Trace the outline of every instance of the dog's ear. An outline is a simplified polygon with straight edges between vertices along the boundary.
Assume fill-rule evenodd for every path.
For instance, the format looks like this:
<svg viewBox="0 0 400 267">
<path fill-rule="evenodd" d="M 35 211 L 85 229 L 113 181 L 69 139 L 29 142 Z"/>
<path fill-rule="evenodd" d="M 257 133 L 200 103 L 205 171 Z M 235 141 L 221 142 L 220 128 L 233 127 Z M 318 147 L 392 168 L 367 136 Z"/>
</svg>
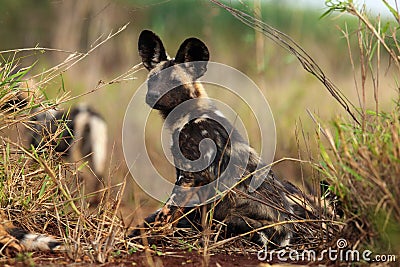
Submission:
<svg viewBox="0 0 400 267">
<path fill-rule="evenodd" d="M 167 60 L 167 55 L 165 49 L 161 40 L 156 34 L 151 31 L 147 30 L 143 30 L 139 37 L 138 46 L 139 54 L 145 67 L 149 70 L 153 69 L 156 65 L 162 61 Z"/>
<path fill-rule="evenodd" d="M 209 51 L 206 45 L 200 40 L 196 38 L 188 38 L 183 42 L 178 50 L 175 60 L 176 63 L 187 63 L 196 62 L 192 64 L 188 64 L 188 68 L 195 80 L 200 77 L 203 76 L 207 69 L 207 63 L 209 59 Z"/>
</svg>

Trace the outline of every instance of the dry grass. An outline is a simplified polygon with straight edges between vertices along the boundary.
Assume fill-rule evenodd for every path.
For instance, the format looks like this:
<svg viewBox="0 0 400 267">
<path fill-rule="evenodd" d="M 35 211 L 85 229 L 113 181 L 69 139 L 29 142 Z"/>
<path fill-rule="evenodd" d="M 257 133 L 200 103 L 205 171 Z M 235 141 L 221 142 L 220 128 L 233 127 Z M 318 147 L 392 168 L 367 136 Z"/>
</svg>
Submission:
<svg viewBox="0 0 400 267">
<path fill-rule="evenodd" d="M 124 30 L 125 26 L 99 40 L 88 53 L 61 51 L 56 52 L 68 54 L 66 59 L 56 66 L 35 75 L 30 74 L 29 79 L 27 73 L 32 67 L 15 70 L 26 51 L 30 53 L 56 51 L 52 49 L 41 48 L 23 49 L 0 52 L 4 59 L 7 55 L 9 60 L 0 66 L 1 109 L 0 118 L 1 125 L 0 146 L 1 153 L 0 176 L 0 207 L 14 224 L 32 232 L 45 233 L 56 236 L 63 240 L 65 255 L 72 261 L 85 259 L 89 262 L 104 263 L 110 259 L 119 246 L 127 247 L 125 239 L 125 226 L 118 213 L 126 182 L 126 178 L 120 184 L 111 184 L 111 177 L 104 178 L 105 187 L 97 193 L 103 197 L 97 207 L 89 207 L 89 201 L 93 194 L 85 194 L 83 188 L 83 180 L 81 170 L 86 167 L 85 159 L 75 162 L 65 162 L 60 153 L 55 152 L 53 148 L 45 144 L 35 149 L 26 147 L 25 142 L 26 129 L 33 128 L 31 118 L 41 112 L 54 108 L 59 109 L 61 104 L 68 106 L 74 99 L 78 99 L 83 95 L 90 94 L 108 85 L 133 79 L 133 73 L 137 72 L 138 66 L 133 67 L 125 73 L 109 81 L 100 81 L 96 87 L 81 95 L 72 97 L 69 91 L 65 90 L 62 78 L 62 74 L 88 56 L 97 48 Z M 61 84 L 58 95 L 50 99 L 46 93 L 47 87 L 61 76 Z M 46 140 L 58 140 L 60 134 L 66 127 L 65 123 L 60 123 L 56 132 Z M 27 106 L 20 106 L 16 98 L 23 91 L 27 99 Z M 2 261 L 8 262 L 7 255 L 2 255 Z M 31 253 L 25 255 L 30 258 Z"/>
<path fill-rule="evenodd" d="M 382 0 L 395 20 L 383 22 L 380 16 L 370 17 L 365 6 L 357 6 L 351 1 L 325 1 L 329 9 L 323 16 L 336 12 L 345 13 L 354 17 L 359 21 L 358 28 L 352 33 L 346 28 L 340 30 L 347 41 L 350 62 L 354 78 L 354 88 L 358 97 L 358 105 L 351 103 L 327 77 L 314 60 L 298 45 L 289 37 L 268 25 L 259 19 L 215 0 L 210 1 L 225 9 L 244 23 L 261 32 L 297 57 L 304 69 L 319 79 L 334 98 L 345 108 L 351 119 L 341 118 L 335 120 L 332 127 L 328 127 L 310 114 L 318 126 L 317 137 L 320 150 L 320 161 L 317 162 L 319 173 L 315 178 L 328 181 L 330 185 L 329 190 L 335 193 L 340 199 L 345 216 L 347 225 L 341 235 L 349 240 L 352 249 L 368 247 L 376 253 L 400 252 L 400 245 L 398 241 L 400 230 L 398 225 L 399 217 L 399 179 L 400 175 L 399 140 L 400 131 L 399 118 L 399 106 L 400 92 L 398 92 L 394 110 L 387 112 L 382 112 L 380 104 L 380 94 L 391 89 L 382 87 L 382 69 L 388 70 L 393 68 L 395 83 L 398 84 L 400 46 L 398 42 L 399 9 Z M 369 95 L 373 98 L 374 110 L 368 109 Z M 384 58 L 389 59 L 388 65 L 384 66 Z"/>
<path fill-rule="evenodd" d="M 243 238 L 252 232 L 228 239 L 220 239 L 220 226 L 218 222 L 201 232 L 185 229 L 168 231 L 164 228 L 131 240 L 125 239 L 127 224 L 119 213 L 128 175 L 118 185 L 111 184 L 112 169 L 106 179 L 104 188 L 99 192 L 103 197 L 98 207 L 89 210 L 87 202 L 90 195 L 82 194 L 80 169 L 86 166 L 83 162 L 66 163 L 52 150 L 41 151 L 26 148 L 22 143 L 23 127 L 29 127 L 30 110 L 35 107 L 53 108 L 62 104 L 66 105 L 84 95 L 90 94 L 108 85 L 132 79 L 139 66 L 135 66 L 125 73 L 109 81 L 100 81 L 93 89 L 74 97 L 61 85 L 58 96 L 46 98 L 46 86 L 92 53 L 97 48 L 122 31 L 123 26 L 119 31 L 97 41 L 91 50 L 86 53 L 70 52 L 44 48 L 24 49 L 0 52 L 3 58 L 9 54 L 9 60 L 0 70 L 0 106 L 16 96 L 19 89 L 12 86 L 25 77 L 11 77 L 12 66 L 18 65 L 18 56 L 27 51 L 31 53 L 48 52 L 70 55 L 58 65 L 34 76 L 38 81 L 35 86 L 41 90 L 40 96 L 32 95 L 29 106 L 23 109 L 11 107 L 0 115 L 1 147 L 0 182 L 0 206 L 14 223 L 28 230 L 58 236 L 64 240 L 65 250 L 62 255 L 67 257 L 71 263 L 81 261 L 97 263 L 112 262 L 119 258 L 127 257 L 137 251 L 145 251 L 147 265 L 154 266 L 157 262 L 153 257 L 159 255 L 176 255 L 183 251 L 195 251 L 204 256 L 205 266 L 210 255 L 220 253 L 256 253 L 260 248 Z M 400 235 L 398 225 L 400 219 L 398 178 L 400 174 L 399 108 L 388 113 L 379 112 L 379 66 L 382 50 L 393 56 L 394 65 L 398 67 L 398 46 L 395 32 L 384 36 L 379 23 L 373 24 L 361 13 L 350 6 L 348 11 L 361 19 L 358 34 L 373 34 L 366 39 L 359 35 L 359 47 L 364 58 L 360 82 L 356 86 L 359 90 L 360 108 L 358 109 L 343 96 L 308 55 L 295 44 L 285 36 L 276 31 L 266 31 L 278 42 L 284 37 L 284 46 L 296 55 L 307 71 L 313 72 L 347 111 L 354 120 L 338 119 L 331 130 L 326 126 L 318 128 L 318 132 L 324 134 L 328 141 L 321 141 L 320 148 L 321 162 L 300 161 L 304 165 L 316 167 L 321 173 L 315 174 L 317 184 L 322 177 L 331 183 L 330 189 L 340 197 L 349 227 L 345 229 L 344 236 L 353 242 L 352 247 L 371 246 L 375 249 L 383 246 L 383 250 L 399 251 L 398 239 Z M 336 224 L 322 213 L 317 212 L 317 219 L 296 221 L 299 232 L 311 233 L 312 239 L 306 238 L 300 241 L 297 247 L 322 249 L 335 241 L 335 235 L 324 230 L 325 223 Z M 372 72 L 376 107 L 374 113 L 367 110 L 364 97 L 366 90 L 365 81 Z M 251 17 L 252 26 L 263 29 L 267 25 Z M 17 132 L 15 140 L 5 134 L 10 128 Z M 392 46 L 385 45 L 390 35 L 394 41 Z M 343 34 L 350 39 L 350 34 L 344 29 Z M 35 262 L 37 254 L 29 255 Z M 251 19 L 246 15 L 240 19 Z M 371 58 L 377 59 L 371 65 Z M 260 198 L 260 205 L 266 204 Z M 3 256 L 2 261 L 9 261 Z"/>
<path fill-rule="evenodd" d="M 388 69 L 391 67 L 395 69 L 396 79 L 399 72 L 399 61 L 400 47 L 397 41 L 397 31 L 399 14 L 397 9 L 390 7 L 390 11 L 396 20 L 394 24 L 383 23 L 380 17 L 371 18 L 364 8 L 358 8 L 350 1 L 344 1 L 339 5 L 332 4 L 331 10 L 345 12 L 356 17 L 359 21 L 359 29 L 353 33 L 349 33 L 346 27 L 342 32 L 347 41 L 350 61 L 353 69 L 354 79 L 354 87 L 358 94 L 361 125 L 357 125 L 344 118 L 336 118 L 330 127 L 323 122 L 319 132 L 328 142 L 320 142 L 321 165 L 320 170 L 329 182 L 333 191 L 338 195 L 343 206 L 348 226 L 343 235 L 349 239 L 353 248 L 367 248 L 376 253 L 400 253 L 400 245 L 399 241 L 400 231 L 398 223 L 400 219 L 399 179 L 400 175 L 400 125 L 399 121 L 400 115 L 400 92 L 394 100 L 394 109 L 388 112 L 381 111 L 380 102 L 380 92 L 390 89 L 380 86 L 382 78 L 379 73 L 382 68 Z M 373 111 L 367 108 L 368 94 L 373 98 L 374 106 Z M 383 57 L 390 57 L 390 66 L 383 66 Z M 356 49 L 350 45 L 352 38 L 356 40 Z M 355 67 L 357 58 L 359 69 Z M 372 83 L 372 89 L 366 85 Z"/>
<path fill-rule="evenodd" d="M 83 161 L 68 163 L 62 160 L 61 155 L 55 152 L 50 145 L 36 148 L 26 148 L 19 137 L 24 135 L 24 127 L 30 127 L 30 118 L 37 113 L 52 108 L 58 108 L 60 103 L 67 104 L 73 99 L 68 91 L 62 90 L 60 94 L 53 99 L 45 99 L 46 84 L 57 77 L 54 73 L 46 82 L 40 81 L 30 86 L 29 89 L 36 88 L 43 94 L 29 93 L 29 106 L 20 108 L 17 104 L 13 106 L 9 101 L 22 90 L 26 90 L 24 80 L 25 70 L 21 70 L 15 75 L 11 75 L 14 64 L 10 63 L 2 68 L 3 85 L 0 106 L 8 108 L 1 113 L 1 119 L 4 123 L 1 129 L 5 131 L 9 128 L 15 128 L 18 133 L 16 140 L 6 135 L 1 135 L 2 164 L 0 168 L 2 190 L 0 200 L 1 209 L 7 213 L 10 220 L 28 231 L 50 234 L 62 238 L 64 245 L 63 255 L 73 262 L 83 261 L 95 263 L 112 262 L 119 258 L 126 257 L 137 251 L 144 251 L 149 265 L 154 265 L 153 255 L 174 255 L 182 251 L 195 251 L 206 259 L 212 254 L 227 253 L 255 254 L 261 247 L 246 241 L 246 237 L 260 230 L 288 222 L 272 224 L 235 237 L 225 239 L 221 237 L 222 223 L 213 221 L 212 225 L 201 232 L 187 229 L 167 230 L 169 225 L 128 241 L 125 237 L 128 226 L 119 213 L 122 197 L 126 184 L 126 177 L 121 184 L 111 185 L 112 171 L 105 182 L 106 186 L 98 193 L 102 195 L 101 201 L 97 207 L 90 209 L 88 201 L 92 195 L 84 195 L 80 170 L 87 165 Z M 325 224 L 332 224 L 332 230 L 336 223 L 320 212 L 316 219 L 291 221 L 296 225 L 296 231 L 303 233 L 304 239 L 298 243 L 296 247 L 320 248 L 333 238 L 333 233 L 325 230 Z M 92 92 L 107 84 L 118 82 L 130 77 L 139 67 L 135 66 L 130 71 L 108 82 L 100 83 Z M 26 254 L 21 258 L 24 262 L 40 260 L 33 254 Z M 56 140 L 66 125 L 61 123 L 57 131 L 49 140 Z M 260 196 L 257 200 L 262 205 L 269 205 L 268 200 Z M 31 112 L 34 107 L 41 107 L 42 111 Z M 212 210 L 206 215 L 212 219 Z M 9 262 L 5 254 L 2 261 Z M 44 77 L 50 72 L 46 71 L 40 77 Z M 230 191 L 236 191 L 234 186 Z"/>
<path fill-rule="evenodd" d="M 400 247 L 398 241 L 400 229 L 397 223 L 400 219 L 400 204 L 398 180 L 400 176 L 400 139 L 399 108 L 390 113 L 371 114 L 364 122 L 364 128 L 347 123 L 338 118 L 333 125 L 333 134 L 328 127 L 324 128 L 330 141 L 328 147 L 323 149 L 321 170 L 344 205 L 348 222 L 352 226 L 348 231 L 353 231 L 350 235 L 355 247 L 368 245 L 380 252 L 399 252 Z M 333 154 L 325 153 L 329 149 Z"/>
</svg>

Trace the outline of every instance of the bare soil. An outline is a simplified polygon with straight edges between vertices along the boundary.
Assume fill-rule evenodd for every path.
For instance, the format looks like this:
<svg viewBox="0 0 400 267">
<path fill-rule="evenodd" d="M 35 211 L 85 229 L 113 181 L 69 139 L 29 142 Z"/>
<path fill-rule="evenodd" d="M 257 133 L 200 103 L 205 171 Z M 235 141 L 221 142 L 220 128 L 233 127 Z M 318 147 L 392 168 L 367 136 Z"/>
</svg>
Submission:
<svg viewBox="0 0 400 267">
<path fill-rule="evenodd" d="M 83 266 L 87 267 L 92 266 L 104 266 L 108 267 L 119 266 L 184 266 L 190 267 L 205 266 L 250 266 L 248 267 L 255 266 L 263 267 L 270 266 L 300 266 L 306 264 L 306 263 L 297 262 L 295 265 L 293 264 L 273 262 L 263 262 L 258 260 L 256 254 L 249 254 L 245 255 L 241 254 L 217 254 L 206 257 L 196 252 L 180 251 L 172 251 L 168 252 L 165 252 L 164 255 L 148 255 L 144 252 L 138 252 L 128 256 L 112 258 L 109 262 L 102 264 L 89 263 L 89 259 L 80 259 L 73 261 L 67 257 L 64 253 L 35 253 L 30 256 L 18 257 L 0 263 L 1 266 Z"/>
</svg>

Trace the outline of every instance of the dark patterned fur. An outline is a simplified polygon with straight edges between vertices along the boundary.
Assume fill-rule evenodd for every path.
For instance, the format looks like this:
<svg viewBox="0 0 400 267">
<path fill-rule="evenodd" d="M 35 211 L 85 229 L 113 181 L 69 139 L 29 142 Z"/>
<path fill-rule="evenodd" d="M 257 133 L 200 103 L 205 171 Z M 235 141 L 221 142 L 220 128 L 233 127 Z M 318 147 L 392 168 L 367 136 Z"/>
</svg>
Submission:
<svg viewBox="0 0 400 267">
<path fill-rule="evenodd" d="M 204 205 L 208 211 L 213 208 L 213 220 L 224 223 L 225 237 L 250 232 L 249 236 L 251 240 L 262 245 L 284 246 L 292 242 L 295 235 L 295 227 L 289 220 L 311 217 L 310 201 L 304 199 L 300 190 L 288 182 L 282 182 L 270 171 L 262 171 L 265 166 L 254 149 L 244 142 L 237 131 L 209 101 L 201 83 L 196 80 L 206 72 L 209 52 L 205 44 L 196 38 L 186 39 L 179 48 L 175 58 L 171 59 L 166 55 L 165 49 L 159 37 L 151 31 L 145 30 L 140 34 L 138 46 L 143 65 L 149 70 L 148 87 L 146 103 L 159 111 L 172 133 L 172 140 L 171 150 L 174 157 L 176 169 L 176 182 L 170 197 L 163 208 L 145 219 L 144 227 L 164 226 L 170 223 L 174 226 L 181 227 L 191 226 L 201 229 L 206 221 L 203 217 L 211 215 L 200 211 Z M 220 186 L 218 190 L 230 188 L 222 198 L 212 203 L 201 205 L 207 199 L 213 196 L 216 192 L 195 191 L 198 187 L 208 184 L 220 178 Z M 207 160 L 212 159 L 208 167 L 200 171 L 192 170 L 177 156 L 180 151 L 186 159 L 193 161 L 200 159 Z M 188 100 L 194 100 L 185 113 L 173 113 L 174 108 Z M 216 148 L 206 147 L 201 152 L 200 143 L 205 138 L 212 139 Z M 262 184 L 255 191 L 251 190 L 250 183 L 252 178 L 263 179 Z M 230 161 L 235 166 L 245 166 L 245 171 L 228 167 Z M 139 231 L 135 229 L 130 236 L 138 235 Z M 190 203 L 201 207 L 185 207 Z M 193 65 L 189 64 L 196 61 L 201 62 Z M 267 226 L 279 223 L 271 228 Z M 170 68 L 166 73 L 162 71 Z"/>
</svg>

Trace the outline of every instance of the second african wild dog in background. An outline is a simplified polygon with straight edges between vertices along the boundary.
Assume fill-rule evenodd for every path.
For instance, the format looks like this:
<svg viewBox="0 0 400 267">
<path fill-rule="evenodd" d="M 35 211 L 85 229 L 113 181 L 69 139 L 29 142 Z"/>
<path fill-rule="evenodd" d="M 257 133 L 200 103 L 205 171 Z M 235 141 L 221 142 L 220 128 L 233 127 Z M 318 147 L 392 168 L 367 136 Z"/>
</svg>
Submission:
<svg viewBox="0 0 400 267">
<path fill-rule="evenodd" d="M 30 109 L 31 117 L 31 121 L 25 132 L 28 139 L 28 146 L 33 145 L 36 149 L 51 148 L 55 151 L 61 153 L 62 157 L 71 162 L 76 162 L 82 159 L 87 160 L 94 175 L 86 174 L 84 178 L 86 193 L 94 192 L 100 189 L 101 182 L 105 173 L 105 169 L 107 156 L 107 144 L 108 140 L 107 125 L 101 115 L 92 108 L 84 104 L 79 104 L 73 107 L 69 110 L 61 110 L 42 106 L 40 103 L 36 103 L 41 97 L 36 95 L 35 86 L 27 81 L 28 88 L 19 88 L 17 94 L 8 101 L 2 110 L 13 110 L 25 108 L 31 103 L 38 107 Z M 99 200 L 99 196 L 94 196 L 88 200 L 95 205 Z M 18 83 L 19 87 L 22 84 Z"/>
<path fill-rule="evenodd" d="M 86 193 L 94 192 L 100 189 L 100 182 L 96 179 L 102 179 L 104 175 L 105 171 L 107 152 L 107 126 L 103 118 L 91 108 L 86 105 L 81 104 L 74 107 L 69 111 L 57 110 L 52 109 L 41 112 L 32 118 L 34 123 L 31 132 L 30 130 L 31 138 L 30 143 L 36 148 L 50 146 L 54 147 L 55 151 L 62 153 L 63 156 L 73 162 L 83 159 L 89 161 L 89 165 L 95 175 L 94 180 L 88 181 L 89 177 L 85 176 L 85 181 Z M 54 139 L 54 135 L 60 130 L 60 125 L 66 126 L 58 133 L 60 138 Z M 98 201 L 98 197 L 95 197 L 94 203 Z"/>
<path fill-rule="evenodd" d="M 178 227 L 190 225 L 201 227 L 201 222 L 209 221 L 200 218 L 207 215 L 196 211 L 187 216 L 184 215 L 193 208 L 186 207 L 188 203 L 195 207 L 200 205 L 213 194 L 231 187 L 214 208 L 213 219 L 224 224 L 226 236 L 242 234 L 264 227 L 250 235 L 252 241 L 264 245 L 284 246 L 294 241 L 298 233 L 292 219 L 313 217 L 311 199 L 305 199 L 299 189 L 288 182 L 279 180 L 272 171 L 259 171 L 265 166 L 256 151 L 247 144 L 236 130 L 209 100 L 203 86 L 197 79 L 205 74 L 209 58 L 209 52 L 205 44 L 197 38 L 186 39 L 179 48 L 175 58 L 169 58 L 159 37 L 151 31 L 145 30 L 139 36 L 138 48 L 143 64 L 149 71 L 146 103 L 160 112 L 172 134 L 172 142 L 171 149 L 176 169 L 176 179 L 175 186 L 170 197 L 162 209 L 147 217 L 144 226 L 149 227 L 175 222 Z M 219 186 L 213 193 L 196 190 L 201 186 L 211 183 L 219 178 Z M 209 165 L 200 171 L 186 162 L 199 160 L 208 161 Z M 216 148 L 209 146 L 201 153 L 200 142 L 204 139 L 212 139 Z M 253 177 L 264 180 L 256 190 L 252 190 L 250 182 Z M 173 112 L 173 110 L 186 101 L 190 101 L 183 112 Z M 204 204 L 208 212 L 212 204 Z M 139 231 L 135 230 L 130 235 L 136 236 Z M 286 221 L 289 223 L 273 225 L 272 224 Z"/>
</svg>

